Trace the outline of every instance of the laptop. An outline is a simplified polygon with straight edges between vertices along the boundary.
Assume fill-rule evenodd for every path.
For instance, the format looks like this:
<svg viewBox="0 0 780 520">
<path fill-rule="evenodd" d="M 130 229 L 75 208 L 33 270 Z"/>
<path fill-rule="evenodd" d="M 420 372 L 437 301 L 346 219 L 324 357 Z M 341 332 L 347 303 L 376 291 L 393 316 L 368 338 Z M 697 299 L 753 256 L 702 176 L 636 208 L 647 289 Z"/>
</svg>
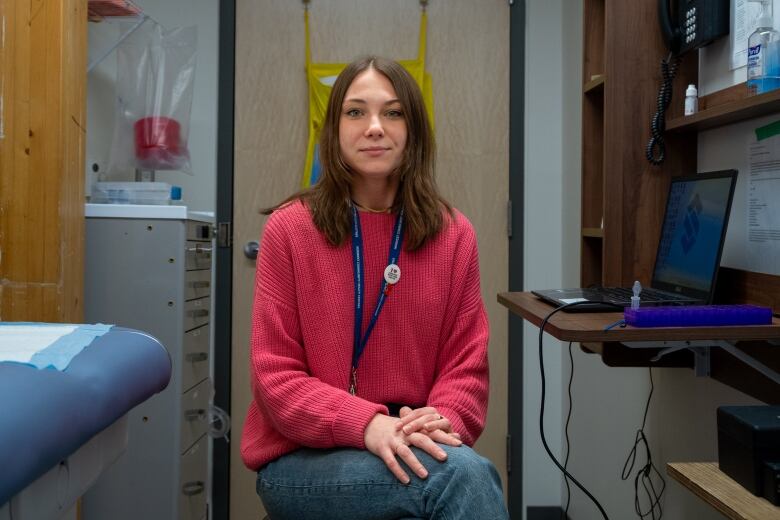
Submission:
<svg viewBox="0 0 780 520">
<path fill-rule="evenodd" d="M 736 169 L 672 178 L 670 185 L 651 283 L 651 287 L 642 289 L 640 296 L 640 305 L 683 305 L 711 303 L 727 228 L 737 175 Z M 595 311 L 615 311 L 617 306 L 630 306 L 631 288 L 611 287 L 540 290 L 531 291 L 538 297 L 556 306 L 577 302 L 586 302 L 563 310 L 572 312 Z"/>
</svg>

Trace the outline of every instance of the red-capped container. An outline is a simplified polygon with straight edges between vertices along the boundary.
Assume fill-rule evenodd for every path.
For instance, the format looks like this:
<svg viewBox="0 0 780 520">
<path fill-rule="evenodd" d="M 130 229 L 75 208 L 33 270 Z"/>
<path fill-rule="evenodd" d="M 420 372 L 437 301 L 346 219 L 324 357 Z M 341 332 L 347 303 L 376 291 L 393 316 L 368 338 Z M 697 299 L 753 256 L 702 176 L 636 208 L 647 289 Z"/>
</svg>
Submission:
<svg viewBox="0 0 780 520">
<path fill-rule="evenodd" d="M 140 119 L 134 124 L 135 146 L 136 157 L 140 166 L 150 169 L 177 169 L 182 163 L 182 158 L 181 126 L 175 119 L 159 116 L 151 116 Z"/>
</svg>

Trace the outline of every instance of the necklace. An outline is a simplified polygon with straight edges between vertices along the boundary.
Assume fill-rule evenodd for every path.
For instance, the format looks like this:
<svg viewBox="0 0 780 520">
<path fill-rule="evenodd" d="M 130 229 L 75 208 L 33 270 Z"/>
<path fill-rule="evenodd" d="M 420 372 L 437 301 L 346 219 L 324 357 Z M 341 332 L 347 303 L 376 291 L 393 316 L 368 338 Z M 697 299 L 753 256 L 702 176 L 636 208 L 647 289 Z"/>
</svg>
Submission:
<svg viewBox="0 0 780 520">
<path fill-rule="evenodd" d="M 392 206 L 384 209 L 375 209 L 363 206 L 352 200 L 352 203 L 358 208 L 362 210 L 366 211 L 370 213 L 388 213 L 392 210 Z"/>
</svg>

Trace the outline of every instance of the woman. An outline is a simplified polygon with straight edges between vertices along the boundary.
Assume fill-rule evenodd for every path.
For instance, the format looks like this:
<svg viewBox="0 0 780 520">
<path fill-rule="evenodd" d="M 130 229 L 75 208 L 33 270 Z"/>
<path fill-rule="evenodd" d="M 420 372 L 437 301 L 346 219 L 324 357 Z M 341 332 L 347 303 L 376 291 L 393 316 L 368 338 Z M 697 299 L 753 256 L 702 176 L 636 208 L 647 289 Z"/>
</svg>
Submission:
<svg viewBox="0 0 780 520">
<path fill-rule="evenodd" d="M 496 468 L 470 449 L 484 427 L 488 396 L 487 321 L 480 293 L 476 238 L 470 223 L 438 194 L 433 178 L 434 142 L 420 91 L 412 77 L 397 63 L 372 56 L 349 64 L 336 80 L 330 98 L 320 144 L 321 180 L 313 187 L 290 197 L 274 209 L 264 231 L 258 262 L 251 343 L 252 400 L 240 445 L 245 465 L 258 472 L 257 490 L 272 519 L 507 518 Z"/>
</svg>

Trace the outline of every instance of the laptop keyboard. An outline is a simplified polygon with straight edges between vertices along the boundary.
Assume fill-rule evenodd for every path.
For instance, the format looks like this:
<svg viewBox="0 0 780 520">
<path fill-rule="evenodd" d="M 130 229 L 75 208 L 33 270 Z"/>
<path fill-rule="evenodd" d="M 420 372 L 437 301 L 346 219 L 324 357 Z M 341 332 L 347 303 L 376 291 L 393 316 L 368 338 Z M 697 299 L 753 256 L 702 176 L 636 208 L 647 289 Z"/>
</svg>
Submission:
<svg viewBox="0 0 780 520">
<path fill-rule="evenodd" d="M 613 301 L 623 301 L 630 302 L 630 299 L 633 295 L 633 291 L 627 288 L 615 287 L 603 287 L 595 289 L 596 293 Z M 670 293 L 666 293 L 650 289 L 643 289 L 640 294 L 640 299 L 647 302 L 670 301 L 681 301 L 688 300 L 688 298 Z"/>
</svg>

